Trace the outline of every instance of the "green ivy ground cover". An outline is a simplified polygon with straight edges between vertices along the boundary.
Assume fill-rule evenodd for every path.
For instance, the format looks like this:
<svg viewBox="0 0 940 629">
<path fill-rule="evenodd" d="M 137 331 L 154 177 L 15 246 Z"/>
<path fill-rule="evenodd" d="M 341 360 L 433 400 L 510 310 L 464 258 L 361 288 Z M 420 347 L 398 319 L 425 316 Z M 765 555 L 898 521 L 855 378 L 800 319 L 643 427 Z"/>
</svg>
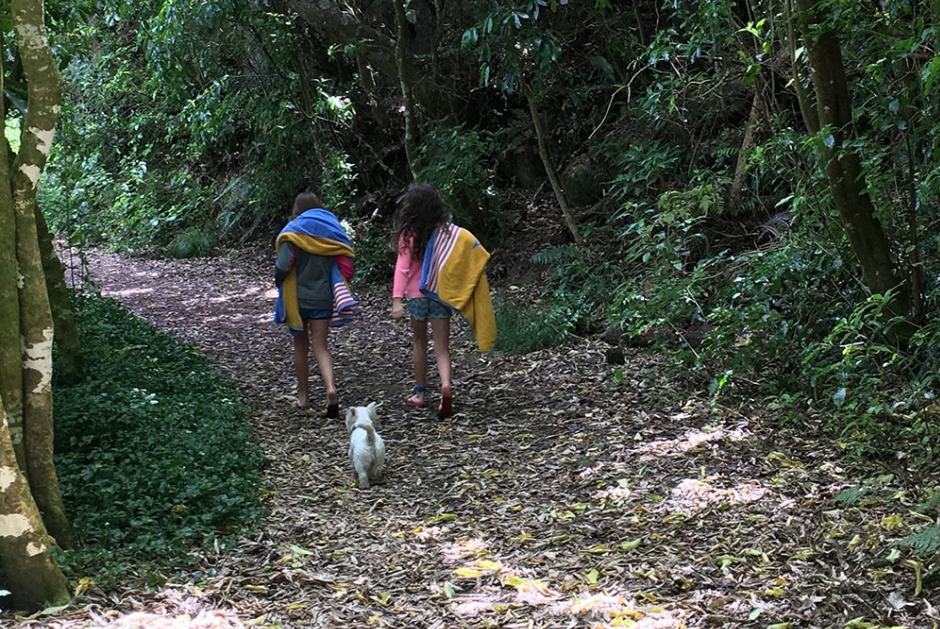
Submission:
<svg viewBox="0 0 940 629">
<path fill-rule="evenodd" d="M 185 563 L 194 550 L 231 539 L 233 535 L 258 521 L 261 509 L 258 501 L 260 449 L 253 436 L 247 407 L 232 384 L 211 370 L 205 358 L 193 348 L 157 330 L 120 308 L 116 301 L 95 296 L 81 296 L 77 307 L 87 373 L 85 381 L 75 386 L 54 385 L 56 465 L 67 511 L 82 544 L 63 558 L 66 566 L 86 576 L 105 577 L 131 573 L 160 581 L 162 572 Z"/>
</svg>

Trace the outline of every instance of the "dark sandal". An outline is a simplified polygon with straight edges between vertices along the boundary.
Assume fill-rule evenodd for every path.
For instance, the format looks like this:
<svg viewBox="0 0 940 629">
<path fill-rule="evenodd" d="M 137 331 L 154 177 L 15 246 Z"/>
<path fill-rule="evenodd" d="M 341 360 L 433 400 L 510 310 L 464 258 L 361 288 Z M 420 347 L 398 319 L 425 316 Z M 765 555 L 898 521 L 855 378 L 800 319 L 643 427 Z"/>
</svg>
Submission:
<svg viewBox="0 0 940 629">
<path fill-rule="evenodd" d="M 419 400 L 415 395 L 411 395 L 406 401 L 407 405 L 419 408 L 423 408 L 427 406 L 426 400 Z M 421 393 L 423 394 L 427 392 L 427 387 L 422 385 L 415 385 L 413 388 L 413 394 Z"/>
<path fill-rule="evenodd" d="M 339 403 L 334 403 L 332 404 L 328 404 L 327 410 L 325 414 L 325 418 L 332 419 L 339 417 Z"/>
</svg>

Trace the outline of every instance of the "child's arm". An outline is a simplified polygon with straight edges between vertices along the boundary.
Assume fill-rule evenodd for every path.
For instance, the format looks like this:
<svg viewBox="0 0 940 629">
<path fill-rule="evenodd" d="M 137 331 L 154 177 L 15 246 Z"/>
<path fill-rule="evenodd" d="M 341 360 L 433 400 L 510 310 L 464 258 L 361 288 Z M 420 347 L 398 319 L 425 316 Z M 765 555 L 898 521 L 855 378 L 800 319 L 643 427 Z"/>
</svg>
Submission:
<svg viewBox="0 0 940 629">
<path fill-rule="evenodd" d="M 403 242 L 400 243 L 393 277 L 392 298 L 401 300 L 405 295 L 406 288 L 409 282 L 411 273 L 411 248 Z"/>
<path fill-rule="evenodd" d="M 295 260 L 295 251 L 293 245 L 288 242 L 283 242 L 279 248 L 277 258 L 275 263 L 274 280 L 277 287 L 281 285 L 293 267 Z"/>
<path fill-rule="evenodd" d="M 411 249 L 404 241 L 400 241 L 393 279 L 391 316 L 395 319 L 400 319 L 404 317 L 403 299 L 405 295 L 405 291 L 410 279 L 411 267 Z"/>
</svg>

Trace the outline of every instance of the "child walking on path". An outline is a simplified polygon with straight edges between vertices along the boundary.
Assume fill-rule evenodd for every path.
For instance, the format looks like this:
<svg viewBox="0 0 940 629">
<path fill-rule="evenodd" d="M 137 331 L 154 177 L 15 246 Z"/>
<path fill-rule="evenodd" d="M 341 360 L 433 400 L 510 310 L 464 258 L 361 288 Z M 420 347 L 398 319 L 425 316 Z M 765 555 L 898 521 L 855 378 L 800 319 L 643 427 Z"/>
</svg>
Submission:
<svg viewBox="0 0 940 629">
<path fill-rule="evenodd" d="M 325 389 L 327 400 L 326 418 L 339 417 L 338 397 L 334 377 L 333 361 L 328 344 L 328 328 L 349 324 L 358 313 L 358 305 L 345 283 L 352 278 L 354 270 L 353 261 L 354 255 L 350 240 L 335 215 L 321 208 L 321 200 L 314 193 L 301 193 L 295 198 L 292 219 L 279 234 L 276 241 L 277 255 L 274 278 L 279 291 L 274 318 L 275 322 L 286 324 L 293 338 L 293 360 L 298 384 L 297 407 L 306 408 L 309 403 L 309 375 L 308 356 L 312 339 L 313 352 Z"/>
<path fill-rule="evenodd" d="M 406 307 L 410 318 L 413 337 L 413 362 L 415 381 L 412 395 L 405 402 L 411 406 L 423 407 L 427 405 L 426 397 L 428 380 L 428 322 L 434 339 L 434 353 L 441 382 L 441 396 L 437 414 L 441 419 L 453 415 L 452 365 L 450 347 L 450 318 L 456 310 L 466 317 L 477 338 L 482 351 L 489 352 L 495 340 L 496 330 L 484 266 L 490 255 L 468 231 L 448 222 L 447 207 L 438 191 L 429 184 L 415 184 L 404 196 L 394 221 L 392 243 L 398 253 L 393 281 L 391 316 L 396 319 L 403 318 Z"/>
</svg>

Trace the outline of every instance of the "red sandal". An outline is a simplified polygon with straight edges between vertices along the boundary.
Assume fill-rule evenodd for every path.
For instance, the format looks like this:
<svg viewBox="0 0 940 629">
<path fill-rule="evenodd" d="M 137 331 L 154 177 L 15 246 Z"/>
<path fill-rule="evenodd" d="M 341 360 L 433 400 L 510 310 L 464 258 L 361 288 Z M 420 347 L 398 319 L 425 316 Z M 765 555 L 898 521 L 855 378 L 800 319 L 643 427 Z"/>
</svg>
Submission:
<svg viewBox="0 0 940 629">
<path fill-rule="evenodd" d="M 440 405 L 437 414 L 438 418 L 447 418 L 453 415 L 452 403 L 453 399 L 452 393 L 442 394 Z"/>
</svg>

